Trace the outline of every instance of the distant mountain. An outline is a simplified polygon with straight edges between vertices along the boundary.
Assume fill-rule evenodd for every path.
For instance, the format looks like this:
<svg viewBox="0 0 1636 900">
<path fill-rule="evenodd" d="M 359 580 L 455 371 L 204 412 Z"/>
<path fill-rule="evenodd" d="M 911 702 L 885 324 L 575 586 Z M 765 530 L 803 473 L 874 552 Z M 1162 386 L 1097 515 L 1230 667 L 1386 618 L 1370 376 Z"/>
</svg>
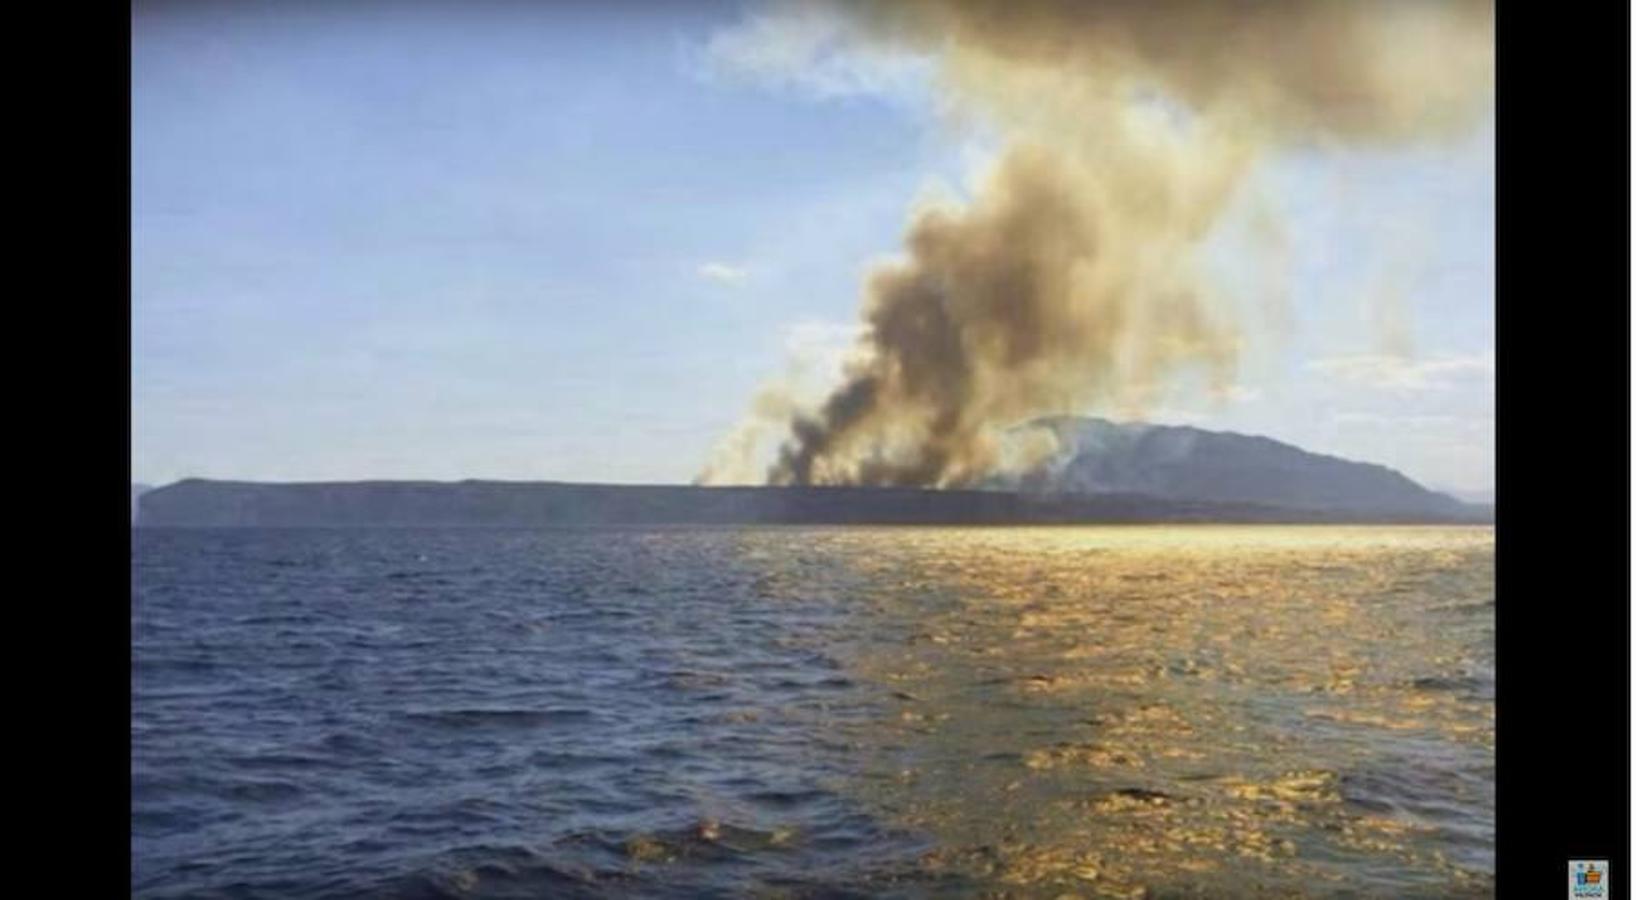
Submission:
<svg viewBox="0 0 1636 900">
<path fill-rule="evenodd" d="M 602 525 L 897 524 L 973 525 L 1168 522 L 1456 522 L 1477 520 L 1464 509 L 1357 510 L 1296 508 L 1249 502 L 1197 501 L 1118 492 L 1080 493 L 849 487 L 736 487 L 652 486 L 473 481 L 453 482 L 349 482 L 274 484 L 190 479 L 150 491 L 141 497 L 138 526 L 228 527 L 571 526 Z"/>
<path fill-rule="evenodd" d="M 1390 468 L 1317 454 L 1268 438 L 1179 426 L 1116 423 L 1096 418 L 1055 416 L 1022 427 L 1049 429 L 1061 448 L 1053 458 L 1022 474 L 993 480 L 974 490 L 849 487 L 728 487 L 611 485 L 501 481 L 266 483 L 189 479 L 154 490 L 132 485 L 135 523 L 142 526 L 537 526 L 620 524 L 1001 524 L 1131 522 L 1492 522 L 1493 507 L 1468 504 L 1425 488 Z"/>
<path fill-rule="evenodd" d="M 138 501 L 141 496 L 153 489 L 150 485 L 138 483 L 133 483 L 130 485 L 131 491 L 130 497 L 131 503 L 131 520 L 133 524 L 137 521 L 139 505 Z"/>
<path fill-rule="evenodd" d="M 1313 453 L 1269 438 L 1188 427 L 1114 422 L 1090 417 L 1057 417 L 1038 420 L 1022 428 L 1046 429 L 1055 436 L 1061 451 L 1054 457 L 1024 474 L 994 480 L 989 487 L 1037 493 L 1131 493 L 1170 500 L 1209 503 L 1250 503 L 1347 515 L 1414 516 L 1462 518 L 1483 515 L 1483 511 L 1426 488 L 1388 467 Z"/>
<path fill-rule="evenodd" d="M 1230 518 L 1258 521 L 1281 516 L 1283 511 L 1180 503 L 1114 495 L 1083 497 L 1025 495 L 995 491 L 945 491 L 895 488 L 646 486 L 484 481 L 440 482 L 385 481 L 275 484 L 188 479 L 143 495 L 140 526 L 538 526 L 635 524 L 982 524 L 1087 521 L 1182 521 Z"/>
</svg>

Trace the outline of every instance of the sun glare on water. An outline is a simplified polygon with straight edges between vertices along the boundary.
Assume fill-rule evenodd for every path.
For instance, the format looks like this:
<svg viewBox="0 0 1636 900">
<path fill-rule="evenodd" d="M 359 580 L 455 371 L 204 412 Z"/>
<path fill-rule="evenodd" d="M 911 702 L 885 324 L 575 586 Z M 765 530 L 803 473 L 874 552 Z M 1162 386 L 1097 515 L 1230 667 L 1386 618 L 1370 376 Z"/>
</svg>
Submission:
<svg viewBox="0 0 1636 900">
<path fill-rule="evenodd" d="M 891 817 L 938 836 L 926 867 L 1007 885 L 1129 897 L 1164 886 L 1237 896 L 1255 887 L 1283 895 L 1353 888 L 1445 896 L 1492 891 L 1493 753 L 1492 530 L 1486 527 L 1172 527 L 931 530 L 894 535 L 883 553 L 839 546 L 871 539 L 850 534 L 824 539 L 870 583 L 892 585 L 866 602 L 879 634 L 902 635 L 897 641 L 862 641 L 856 670 L 891 692 L 890 714 L 865 736 L 876 748 L 875 764 L 856 789 Z"/>
</svg>

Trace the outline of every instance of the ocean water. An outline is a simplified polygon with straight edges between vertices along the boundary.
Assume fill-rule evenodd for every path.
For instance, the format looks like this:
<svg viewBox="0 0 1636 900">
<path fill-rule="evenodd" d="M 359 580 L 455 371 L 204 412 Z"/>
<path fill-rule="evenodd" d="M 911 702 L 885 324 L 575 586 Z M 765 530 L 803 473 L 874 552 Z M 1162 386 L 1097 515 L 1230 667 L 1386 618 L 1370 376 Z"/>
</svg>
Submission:
<svg viewBox="0 0 1636 900">
<path fill-rule="evenodd" d="M 1062 897 L 1490 896 L 1494 890 L 1493 530 L 1485 527 L 1166 527 L 469 530 L 135 530 L 132 561 L 132 885 L 138 897 Z"/>
</svg>

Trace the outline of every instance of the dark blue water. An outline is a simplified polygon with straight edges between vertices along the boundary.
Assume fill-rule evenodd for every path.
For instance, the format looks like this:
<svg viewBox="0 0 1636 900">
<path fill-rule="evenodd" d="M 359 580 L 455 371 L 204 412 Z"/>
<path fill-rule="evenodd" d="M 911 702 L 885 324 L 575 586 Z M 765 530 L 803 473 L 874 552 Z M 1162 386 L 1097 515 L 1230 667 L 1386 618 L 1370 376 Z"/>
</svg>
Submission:
<svg viewBox="0 0 1636 900">
<path fill-rule="evenodd" d="M 1324 530 L 1144 531 L 1109 529 L 767 529 L 753 530 L 136 530 L 133 549 L 133 886 L 138 897 L 912 896 L 946 894 L 1161 896 L 1286 894 L 1479 895 L 1492 891 L 1492 533 L 1485 530 Z"/>
</svg>

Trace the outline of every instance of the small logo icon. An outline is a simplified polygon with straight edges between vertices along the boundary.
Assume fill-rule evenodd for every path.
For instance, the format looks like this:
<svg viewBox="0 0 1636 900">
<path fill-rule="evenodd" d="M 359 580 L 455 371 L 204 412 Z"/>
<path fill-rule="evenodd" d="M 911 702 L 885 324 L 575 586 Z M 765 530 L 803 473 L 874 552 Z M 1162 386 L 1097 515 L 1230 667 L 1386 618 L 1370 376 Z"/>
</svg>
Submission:
<svg viewBox="0 0 1636 900">
<path fill-rule="evenodd" d="M 1607 860 L 1572 860 L 1569 865 L 1569 900 L 1585 900 L 1607 898 L 1608 875 L 1607 870 L 1608 864 Z"/>
</svg>

